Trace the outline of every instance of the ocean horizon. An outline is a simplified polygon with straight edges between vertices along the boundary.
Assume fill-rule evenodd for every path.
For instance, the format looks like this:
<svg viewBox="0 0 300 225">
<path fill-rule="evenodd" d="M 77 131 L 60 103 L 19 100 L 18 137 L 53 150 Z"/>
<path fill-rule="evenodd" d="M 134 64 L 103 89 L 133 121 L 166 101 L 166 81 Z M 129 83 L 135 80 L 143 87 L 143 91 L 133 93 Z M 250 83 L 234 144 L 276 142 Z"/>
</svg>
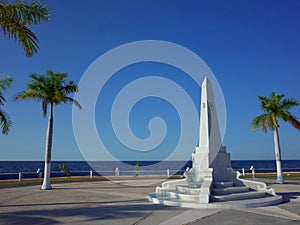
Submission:
<svg viewBox="0 0 300 225">
<path fill-rule="evenodd" d="M 71 172 L 88 171 L 92 170 L 99 172 L 104 171 L 109 172 L 114 172 L 117 167 L 121 171 L 131 171 L 135 170 L 136 162 L 140 163 L 139 171 L 165 171 L 169 169 L 171 171 L 178 171 L 183 173 L 187 167 L 192 168 L 192 161 L 90 161 L 91 162 L 83 161 L 52 161 L 51 166 L 51 172 L 61 172 L 61 169 L 59 168 L 59 164 L 66 164 Z M 35 172 L 39 169 L 42 171 L 44 167 L 44 161 L 0 161 L 0 174 L 11 173 L 17 173 L 22 172 L 26 173 Z M 276 160 L 231 160 L 231 165 L 234 170 L 241 171 L 243 167 L 246 172 L 250 171 L 250 167 L 253 166 L 257 172 L 276 172 Z M 282 165 L 283 171 L 300 171 L 300 160 L 282 160 Z"/>
</svg>

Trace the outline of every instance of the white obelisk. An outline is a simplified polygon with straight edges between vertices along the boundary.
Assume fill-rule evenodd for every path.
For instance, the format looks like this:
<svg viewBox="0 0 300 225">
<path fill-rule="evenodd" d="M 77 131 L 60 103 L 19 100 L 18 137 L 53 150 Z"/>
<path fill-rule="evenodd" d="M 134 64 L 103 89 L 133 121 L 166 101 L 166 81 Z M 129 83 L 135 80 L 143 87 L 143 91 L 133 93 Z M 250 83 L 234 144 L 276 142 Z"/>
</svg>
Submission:
<svg viewBox="0 0 300 225">
<path fill-rule="evenodd" d="M 222 180 L 226 180 L 226 168 L 231 167 L 230 162 L 230 157 L 229 153 L 226 153 L 226 148 L 222 146 L 222 142 L 220 132 L 217 114 L 212 85 L 207 77 L 205 77 L 202 86 L 202 90 L 200 110 L 200 126 L 199 147 L 196 147 L 196 152 L 192 155 L 193 161 L 193 168 L 196 174 L 196 179 L 202 179 L 206 176 L 208 169 L 213 169 L 213 178 L 215 181 Z"/>
</svg>

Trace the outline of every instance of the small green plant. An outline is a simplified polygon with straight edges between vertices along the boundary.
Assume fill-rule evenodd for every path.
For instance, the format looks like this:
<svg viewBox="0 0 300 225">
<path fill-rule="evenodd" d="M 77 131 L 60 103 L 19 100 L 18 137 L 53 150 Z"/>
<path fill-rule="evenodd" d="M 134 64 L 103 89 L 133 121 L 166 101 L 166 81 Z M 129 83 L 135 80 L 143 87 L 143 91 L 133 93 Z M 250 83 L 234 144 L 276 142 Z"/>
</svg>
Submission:
<svg viewBox="0 0 300 225">
<path fill-rule="evenodd" d="M 141 164 L 138 162 L 136 162 L 135 167 L 136 170 L 135 171 L 134 177 L 137 177 L 138 175 L 138 171 Z"/>
<path fill-rule="evenodd" d="M 65 173 L 68 178 L 71 174 L 67 165 L 65 164 L 59 164 L 58 167 Z"/>
</svg>

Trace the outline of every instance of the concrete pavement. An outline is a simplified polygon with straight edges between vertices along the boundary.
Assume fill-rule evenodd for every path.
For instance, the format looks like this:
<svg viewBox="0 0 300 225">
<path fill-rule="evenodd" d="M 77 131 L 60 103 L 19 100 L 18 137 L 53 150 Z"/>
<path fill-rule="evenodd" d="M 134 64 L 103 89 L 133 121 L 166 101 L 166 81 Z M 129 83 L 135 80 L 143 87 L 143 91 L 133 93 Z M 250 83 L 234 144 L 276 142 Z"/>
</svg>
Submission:
<svg viewBox="0 0 300 225">
<path fill-rule="evenodd" d="M 300 182 L 289 182 L 283 185 L 272 184 L 277 193 L 284 196 L 284 203 L 277 206 L 250 209 L 230 210 L 203 210 L 172 207 L 160 205 L 154 205 L 147 200 L 147 195 L 155 190 L 155 186 L 159 185 L 161 181 L 152 179 L 133 179 L 131 180 L 105 181 L 58 184 L 54 184 L 52 190 L 48 191 L 43 191 L 39 190 L 40 186 L 29 186 L 6 188 L 0 188 L 0 224 L 6 225 L 19 224 L 110 224 L 115 225 L 120 224 L 125 225 L 129 224 L 152 225 L 174 225 L 189 224 L 193 225 L 212 224 L 232 225 L 239 224 L 247 225 L 249 224 L 262 225 L 270 224 L 274 225 L 289 224 L 300 224 Z"/>
</svg>

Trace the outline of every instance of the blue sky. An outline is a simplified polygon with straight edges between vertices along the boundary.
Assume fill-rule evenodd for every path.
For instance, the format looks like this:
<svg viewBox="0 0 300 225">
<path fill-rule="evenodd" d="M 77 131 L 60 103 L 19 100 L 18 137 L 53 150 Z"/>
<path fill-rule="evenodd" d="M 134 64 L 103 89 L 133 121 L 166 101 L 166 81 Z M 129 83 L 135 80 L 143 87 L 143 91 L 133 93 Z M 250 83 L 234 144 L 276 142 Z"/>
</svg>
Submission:
<svg viewBox="0 0 300 225">
<path fill-rule="evenodd" d="M 0 35 L 0 72 L 11 75 L 14 79 L 14 86 L 6 93 L 7 103 L 4 108 L 10 115 L 14 123 L 9 136 L 0 136 L 1 149 L 0 160 L 43 160 L 47 120 L 42 117 L 41 104 L 33 101 L 15 102 L 11 100 L 15 94 L 25 89 L 29 80 L 28 75 L 33 72 L 44 73 L 47 69 L 69 73 L 69 78 L 78 83 L 84 73 L 93 61 L 111 49 L 130 42 L 144 40 L 161 40 L 175 43 L 189 49 L 202 58 L 214 73 L 222 89 L 226 104 L 227 116 L 227 123 L 224 142 L 233 159 L 274 159 L 273 137 L 271 132 L 264 134 L 260 131 L 255 132 L 251 131 L 251 120 L 260 113 L 258 95 L 268 95 L 273 91 L 300 100 L 299 84 L 300 78 L 300 2 L 295 0 L 283 1 L 266 0 L 238 1 L 115 1 L 43 1 L 51 8 L 51 21 L 32 28 L 40 40 L 40 51 L 31 58 L 26 58 L 19 44 Z M 170 78 L 173 72 L 175 82 L 181 83 L 190 93 L 195 104 L 199 101 L 200 91 L 185 75 L 171 68 L 166 68 L 155 65 L 144 64 L 133 68 L 125 68 L 122 77 L 115 76 L 108 85 L 105 93 L 97 100 L 96 119 L 98 133 L 106 135 L 105 140 L 109 148 L 118 148 L 108 123 L 100 127 L 106 121 L 104 116 L 109 100 L 113 98 L 114 88 L 131 81 L 130 74 L 135 71 L 142 77 L 154 72 Z M 170 126 L 167 141 L 159 154 L 166 155 L 175 144 L 179 134 L 175 110 L 160 99 L 145 99 L 132 110 L 131 126 L 134 133 L 141 138 L 147 137 L 148 120 L 154 116 L 162 116 Z M 55 124 L 54 131 L 53 160 L 84 160 L 76 144 L 72 127 L 72 106 L 62 105 L 55 108 Z M 300 132 L 294 129 L 288 124 L 281 123 L 280 132 L 283 159 L 300 159 Z M 138 160 L 130 151 L 123 154 L 120 158 Z M 292 109 L 292 113 L 300 118 L 300 107 Z"/>
</svg>

